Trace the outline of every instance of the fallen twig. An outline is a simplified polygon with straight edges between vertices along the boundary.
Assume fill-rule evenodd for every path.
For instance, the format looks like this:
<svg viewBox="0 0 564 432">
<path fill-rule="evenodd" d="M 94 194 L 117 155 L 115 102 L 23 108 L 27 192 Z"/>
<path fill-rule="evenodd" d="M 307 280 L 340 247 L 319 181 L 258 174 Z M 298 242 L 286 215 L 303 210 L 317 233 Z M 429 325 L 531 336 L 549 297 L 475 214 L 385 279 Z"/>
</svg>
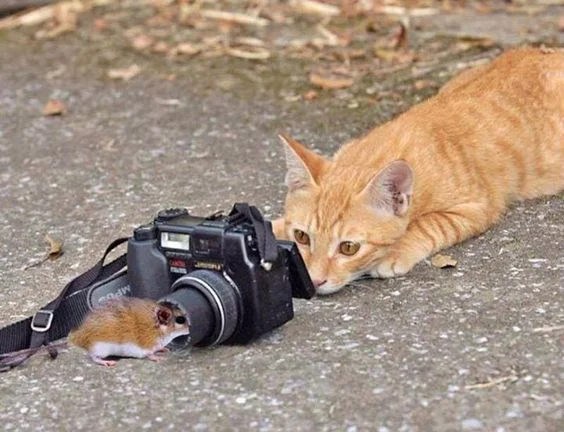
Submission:
<svg viewBox="0 0 564 432">
<path fill-rule="evenodd" d="M 219 20 L 235 22 L 240 24 L 249 25 L 253 25 L 261 27 L 267 26 L 271 22 L 267 19 L 258 17 L 242 13 L 237 13 L 214 10 L 205 9 L 200 11 L 201 16 L 208 19 L 212 19 Z"/>
<path fill-rule="evenodd" d="M 322 3 L 312 0 L 291 0 L 290 5 L 297 11 L 306 14 L 318 15 L 327 17 L 336 16 L 341 12 L 339 8 L 335 6 Z"/>
<path fill-rule="evenodd" d="M 84 11 L 88 8 L 81 1 L 73 0 L 41 7 L 30 11 L 25 11 L 19 14 L 5 18 L 0 21 L 0 29 L 9 29 L 24 26 L 32 26 L 40 24 L 50 20 L 56 17 L 57 11 L 61 11 L 63 10 L 67 13 L 79 13 Z"/>
<path fill-rule="evenodd" d="M 263 48 L 257 47 L 252 50 L 245 50 L 237 48 L 229 48 L 226 50 L 227 54 L 236 57 L 245 59 L 256 60 L 263 60 L 268 59 L 271 55 L 270 51 Z"/>
<path fill-rule="evenodd" d="M 0 0 L 0 15 L 5 15 L 29 8 L 34 7 L 44 6 L 50 3 L 54 3 L 54 0 Z"/>
<path fill-rule="evenodd" d="M 378 6 L 374 8 L 374 12 L 379 14 L 394 15 L 406 15 L 415 17 L 418 16 L 427 16 L 434 15 L 439 13 L 439 9 L 429 8 L 409 8 L 398 6 Z"/>
<path fill-rule="evenodd" d="M 466 390 L 487 388 L 495 386 L 505 382 L 514 382 L 518 380 L 520 378 L 516 375 L 511 375 L 503 377 L 502 377 L 485 382 L 465 386 Z"/>
<path fill-rule="evenodd" d="M 535 333 L 540 333 L 556 331 L 560 330 L 564 330 L 564 325 L 560 325 L 556 326 L 540 327 L 532 329 L 532 332 Z"/>
</svg>

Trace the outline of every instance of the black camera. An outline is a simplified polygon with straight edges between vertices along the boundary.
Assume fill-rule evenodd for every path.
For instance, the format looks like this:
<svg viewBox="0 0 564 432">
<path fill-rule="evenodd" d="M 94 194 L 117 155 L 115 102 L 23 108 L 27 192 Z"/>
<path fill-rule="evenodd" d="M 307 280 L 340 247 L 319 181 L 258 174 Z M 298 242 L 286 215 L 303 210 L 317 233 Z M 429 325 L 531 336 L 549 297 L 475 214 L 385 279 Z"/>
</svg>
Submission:
<svg viewBox="0 0 564 432">
<path fill-rule="evenodd" d="M 295 243 L 275 240 L 270 224 L 255 207 L 239 202 L 228 215 L 216 214 L 206 217 L 191 216 L 185 208 L 162 210 L 152 223 L 138 227 L 128 242 L 127 257 L 127 271 L 128 287 L 114 290 L 114 295 L 128 294 L 174 304 L 185 311 L 191 323 L 191 333 L 188 340 L 175 340 L 176 344 L 207 346 L 221 343 L 244 344 L 294 318 L 292 297 L 310 299 L 315 291 L 305 265 Z"/>
</svg>

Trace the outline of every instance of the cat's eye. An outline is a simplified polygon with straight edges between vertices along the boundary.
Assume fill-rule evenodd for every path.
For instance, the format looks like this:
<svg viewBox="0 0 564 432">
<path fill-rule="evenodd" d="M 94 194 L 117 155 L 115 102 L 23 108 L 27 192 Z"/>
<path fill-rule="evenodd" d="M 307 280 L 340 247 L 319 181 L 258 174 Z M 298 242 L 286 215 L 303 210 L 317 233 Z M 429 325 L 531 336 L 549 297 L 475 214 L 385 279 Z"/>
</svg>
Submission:
<svg viewBox="0 0 564 432">
<path fill-rule="evenodd" d="M 351 241 L 345 241 L 340 243 L 339 248 L 339 252 L 344 255 L 349 256 L 351 256 L 355 254 L 359 251 L 360 247 L 360 243 L 355 242 Z"/>
<path fill-rule="evenodd" d="M 297 242 L 304 245 L 309 245 L 310 243 L 310 238 L 308 234 L 301 230 L 295 228 L 294 232 L 294 236 Z"/>
</svg>

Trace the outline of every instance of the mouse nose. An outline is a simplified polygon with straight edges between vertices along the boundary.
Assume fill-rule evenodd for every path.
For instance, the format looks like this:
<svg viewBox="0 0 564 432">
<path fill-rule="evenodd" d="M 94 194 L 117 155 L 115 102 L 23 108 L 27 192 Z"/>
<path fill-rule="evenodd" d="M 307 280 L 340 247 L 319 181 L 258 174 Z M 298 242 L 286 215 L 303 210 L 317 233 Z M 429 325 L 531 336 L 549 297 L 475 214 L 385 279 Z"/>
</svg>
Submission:
<svg viewBox="0 0 564 432">
<path fill-rule="evenodd" d="M 315 288 L 318 288 L 327 282 L 326 278 L 325 280 L 317 279 L 313 279 L 312 282 Z"/>
</svg>

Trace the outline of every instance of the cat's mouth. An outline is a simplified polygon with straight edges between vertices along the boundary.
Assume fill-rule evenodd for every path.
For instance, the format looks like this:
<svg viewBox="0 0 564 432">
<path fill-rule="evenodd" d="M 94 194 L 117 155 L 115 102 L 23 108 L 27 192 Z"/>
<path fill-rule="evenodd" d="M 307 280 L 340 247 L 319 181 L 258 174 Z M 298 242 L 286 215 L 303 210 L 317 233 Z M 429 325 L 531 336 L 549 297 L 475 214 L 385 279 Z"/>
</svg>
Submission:
<svg viewBox="0 0 564 432">
<path fill-rule="evenodd" d="M 356 281 L 366 279 L 372 279 L 375 277 L 368 271 L 363 271 L 351 276 L 348 280 L 341 282 L 328 281 L 322 285 L 316 288 L 316 294 L 321 296 L 333 294 L 341 290 L 346 286 L 354 286 Z"/>
<path fill-rule="evenodd" d="M 341 290 L 346 284 L 340 284 L 332 283 L 328 281 L 328 282 L 324 283 L 323 285 L 316 288 L 316 294 L 319 295 L 328 295 L 333 294 Z"/>
</svg>

